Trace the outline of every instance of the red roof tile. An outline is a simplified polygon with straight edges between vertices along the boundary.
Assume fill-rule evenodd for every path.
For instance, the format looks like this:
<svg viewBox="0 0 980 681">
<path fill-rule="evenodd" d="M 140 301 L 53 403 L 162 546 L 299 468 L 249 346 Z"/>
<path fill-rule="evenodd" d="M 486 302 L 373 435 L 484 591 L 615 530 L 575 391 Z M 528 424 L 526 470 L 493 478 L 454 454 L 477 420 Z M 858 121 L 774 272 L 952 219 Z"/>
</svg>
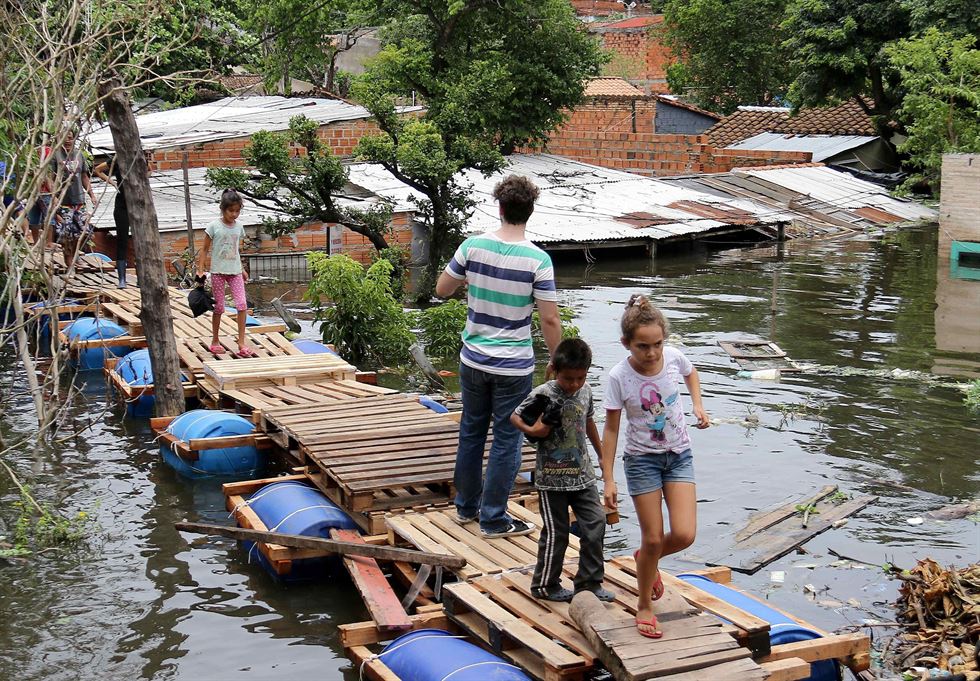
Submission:
<svg viewBox="0 0 980 681">
<path fill-rule="evenodd" d="M 640 90 L 622 78 L 614 77 L 600 77 L 590 80 L 586 85 L 584 95 L 585 97 L 622 98 L 641 98 L 646 96 L 644 92 Z"/>
<path fill-rule="evenodd" d="M 712 144 L 717 147 L 725 147 L 764 132 L 782 133 L 804 135 L 855 135 L 874 136 L 878 134 L 873 122 L 856 101 L 852 100 L 838 106 L 803 109 L 795 116 L 790 116 L 786 110 L 755 107 L 741 109 L 724 118 L 706 132 Z"/>
</svg>

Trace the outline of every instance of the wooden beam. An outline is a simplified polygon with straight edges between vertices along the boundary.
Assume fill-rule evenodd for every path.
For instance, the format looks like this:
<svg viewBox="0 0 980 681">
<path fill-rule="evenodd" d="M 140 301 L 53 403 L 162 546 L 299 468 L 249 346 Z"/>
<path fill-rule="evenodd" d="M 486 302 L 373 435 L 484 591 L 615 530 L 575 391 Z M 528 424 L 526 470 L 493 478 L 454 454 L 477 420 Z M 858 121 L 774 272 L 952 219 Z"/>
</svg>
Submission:
<svg viewBox="0 0 980 681">
<path fill-rule="evenodd" d="M 769 655 L 757 660 L 762 663 L 793 658 L 799 658 L 807 662 L 834 659 L 838 660 L 856 672 L 866 670 L 870 665 L 870 658 L 868 654 L 870 647 L 870 640 L 866 635 L 858 633 L 838 634 L 810 640 L 773 646 Z"/>
<path fill-rule="evenodd" d="M 361 594 L 367 608 L 378 629 L 382 631 L 402 631 L 411 628 L 412 623 L 374 558 L 343 556 L 343 562 L 357 588 Z M 358 533 L 348 530 L 330 529 L 331 538 L 338 541 L 354 544 L 366 545 Z"/>
<path fill-rule="evenodd" d="M 383 547 L 362 543 L 345 542 L 316 537 L 250 530 L 234 527 L 200 523 L 179 522 L 174 525 L 179 531 L 193 533 L 223 536 L 245 541 L 268 542 L 299 548 L 309 548 L 342 555 L 361 556 L 384 560 L 402 561 L 411 563 L 456 568 L 464 567 L 466 563 L 465 559 L 460 557 L 391 547 Z"/>
<path fill-rule="evenodd" d="M 811 676 L 811 667 L 810 663 L 802 659 L 793 657 L 775 661 L 764 663 L 760 665 L 767 674 L 767 681 L 796 681 L 807 679 Z"/>
<path fill-rule="evenodd" d="M 340 640 L 345 649 L 377 643 L 390 639 L 393 635 L 388 635 L 384 632 L 379 632 L 373 621 L 339 625 L 337 628 L 340 634 Z M 434 612 L 424 612 L 409 617 L 412 630 L 431 628 L 447 630 L 452 630 L 452 626 L 445 612 L 441 609 Z"/>
</svg>

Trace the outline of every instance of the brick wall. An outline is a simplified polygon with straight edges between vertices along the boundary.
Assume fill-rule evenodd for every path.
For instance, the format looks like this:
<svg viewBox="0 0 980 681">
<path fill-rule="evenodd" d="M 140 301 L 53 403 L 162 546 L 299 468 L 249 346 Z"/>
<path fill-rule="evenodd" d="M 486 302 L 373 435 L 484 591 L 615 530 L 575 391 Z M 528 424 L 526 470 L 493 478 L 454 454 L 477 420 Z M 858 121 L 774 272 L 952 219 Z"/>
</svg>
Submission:
<svg viewBox="0 0 980 681">
<path fill-rule="evenodd" d="M 939 250 L 939 257 L 947 262 L 950 257 L 951 241 L 980 241 L 980 213 L 977 209 L 980 192 L 980 154 L 944 154 L 942 163 L 941 186 Z"/>
<path fill-rule="evenodd" d="M 241 167 L 246 166 L 241 153 L 251 136 L 243 136 L 194 145 L 184 149 L 159 149 L 152 152 L 153 169 L 158 170 L 170 170 L 182 168 L 183 153 L 187 150 L 189 167 Z M 329 145 L 335 155 L 343 157 L 351 156 L 358 141 L 366 134 L 378 133 L 378 127 L 374 121 L 367 119 L 340 121 L 320 126 L 319 137 Z"/>
<path fill-rule="evenodd" d="M 718 149 L 710 145 L 706 135 L 656 134 L 654 128 L 655 102 L 637 99 L 637 132 L 631 129 L 633 102 L 628 100 L 612 101 L 593 100 L 572 112 L 566 124 L 553 135 L 543 151 L 583 162 L 649 176 L 663 176 L 693 173 L 727 172 L 734 167 L 744 167 L 809 162 L 812 154 L 805 152 L 784 152 Z"/>
<path fill-rule="evenodd" d="M 275 239 L 261 231 L 261 225 L 248 225 L 245 229 L 248 240 L 241 252 L 249 254 L 300 253 L 307 251 L 326 248 L 328 240 L 328 229 L 323 223 L 315 222 L 302 226 L 289 235 Z M 372 260 L 375 249 L 368 239 L 346 228 L 343 232 L 343 252 L 362 264 L 369 264 Z M 165 264 L 172 271 L 170 261 L 179 257 L 188 247 L 187 231 L 162 231 L 160 238 Z M 392 221 L 393 232 L 387 239 L 390 246 L 399 245 L 407 250 L 410 246 L 412 238 L 411 215 L 407 213 L 394 213 Z M 108 254 L 115 259 L 116 253 L 116 239 L 113 231 L 97 230 L 94 236 L 94 250 Z M 199 249 L 204 242 L 204 227 L 194 229 L 195 246 Z M 128 262 L 135 263 L 135 254 L 133 244 L 130 239 Z"/>
<path fill-rule="evenodd" d="M 666 79 L 666 68 L 676 60 L 668 47 L 662 43 L 660 26 L 664 17 L 658 16 L 649 18 L 653 23 L 649 26 L 627 28 L 605 27 L 590 29 L 600 40 L 603 48 L 611 54 L 611 59 L 604 68 L 604 75 L 623 77 L 648 94 L 669 92 Z"/>
</svg>

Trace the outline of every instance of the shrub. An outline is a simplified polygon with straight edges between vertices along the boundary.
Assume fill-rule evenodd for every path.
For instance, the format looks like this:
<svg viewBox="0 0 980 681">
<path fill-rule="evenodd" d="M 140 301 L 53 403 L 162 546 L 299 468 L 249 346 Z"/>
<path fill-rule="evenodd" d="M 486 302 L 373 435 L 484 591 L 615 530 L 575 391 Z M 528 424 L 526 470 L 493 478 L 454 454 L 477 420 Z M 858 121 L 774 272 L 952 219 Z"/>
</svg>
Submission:
<svg viewBox="0 0 980 681">
<path fill-rule="evenodd" d="M 414 340 L 408 316 L 394 296 L 391 287 L 392 263 L 386 259 L 379 259 L 366 270 L 351 258 L 341 254 L 330 256 L 317 252 L 312 252 L 307 255 L 312 276 L 306 295 L 314 309 L 324 342 L 332 343 L 338 352 L 347 360 L 356 364 L 366 361 L 376 365 L 399 363 L 407 360 L 409 347 Z"/>
</svg>

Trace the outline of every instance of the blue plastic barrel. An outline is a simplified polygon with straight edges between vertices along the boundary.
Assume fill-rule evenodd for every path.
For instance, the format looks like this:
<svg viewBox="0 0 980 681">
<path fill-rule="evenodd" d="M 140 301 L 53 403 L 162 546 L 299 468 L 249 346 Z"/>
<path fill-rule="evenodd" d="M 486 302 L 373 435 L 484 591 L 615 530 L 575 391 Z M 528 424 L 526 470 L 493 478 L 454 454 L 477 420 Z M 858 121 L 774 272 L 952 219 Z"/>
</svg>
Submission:
<svg viewBox="0 0 980 681">
<path fill-rule="evenodd" d="M 149 352 L 146 348 L 131 352 L 120 360 L 116 365 L 116 373 L 132 387 L 153 385 L 154 381 Z M 126 407 L 127 415 L 136 418 L 148 418 L 152 416 L 155 400 L 153 394 L 139 396 L 133 401 L 127 400 Z"/>
<path fill-rule="evenodd" d="M 165 462 L 181 474 L 191 478 L 214 477 L 254 477 L 264 468 L 265 458 L 254 446 L 241 446 L 204 450 L 199 450 L 197 461 L 186 461 L 175 453 L 166 443 L 161 443 L 161 453 Z M 192 440 L 249 434 L 255 431 L 255 424 L 238 415 L 214 410 L 197 409 L 186 412 L 173 420 L 167 428 L 167 432 L 186 442 Z"/>
<path fill-rule="evenodd" d="M 64 330 L 69 340 L 87 340 L 110 339 L 126 335 L 127 331 L 117 324 L 107 319 L 84 317 L 75 321 Z M 92 347 L 81 350 L 77 353 L 77 365 L 79 369 L 101 369 L 104 365 L 106 353 L 119 357 L 128 354 L 131 348 L 124 346 L 112 346 L 110 347 Z"/>
<path fill-rule="evenodd" d="M 770 642 L 772 646 L 821 638 L 820 634 L 799 624 L 784 614 L 749 596 L 731 588 L 713 581 L 701 575 L 681 574 L 679 578 L 720 599 L 770 623 Z M 806 681 L 838 681 L 840 677 L 838 663 L 832 659 L 811 663 L 811 674 Z"/>
<path fill-rule="evenodd" d="M 317 341 L 308 339 L 297 339 L 292 341 L 293 345 L 304 354 L 324 354 L 324 353 L 336 355 L 338 354 L 326 345 Z"/>
<path fill-rule="evenodd" d="M 97 252 L 93 252 L 88 254 L 87 253 L 87 257 L 94 258 L 99 260 L 103 262 L 112 262 L 112 258 L 108 255 L 103 253 Z"/>
<path fill-rule="evenodd" d="M 262 487 L 249 497 L 247 503 L 270 531 L 306 536 L 329 538 L 331 529 L 359 530 L 357 524 L 341 509 L 315 488 L 296 480 L 271 483 Z M 324 578 L 337 568 L 338 562 L 335 556 L 293 560 L 290 572 L 283 576 L 276 574 L 265 558 L 252 542 L 243 542 L 251 560 L 258 560 L 273 577 L 291 582 Z"/>
<path fill-rule="evenodd" d="M 458 638 L 443 630 L 435 629 L 421 629 L 404 635 L 390 643 L 379 655 L 381 661 L 403 681 L 441 681 L 446 678 L 455 681 L 530 681 L 529 677 L 517 667 L 475 645 Z"/>
<path fill-rule="evenodd" d="M 39 334 L 39 339 L 41 343 L 46 349 L 49 345 L 51 329 L 50 315 L 45 314 L 40 317 Z M 47 307 L 47 301 L 40 301 L 29 305 L 29 309 L 35 310 L 37 309 L 42 310 Z M 79 305 L 79 300 L 71 298 L 67 298 L 58 305 L 62 306 Z M 63 312 L 58 315 L 59 321 L 68 320 L 72 318 L 72 313 L 67 312 Z"/>
</svg>

